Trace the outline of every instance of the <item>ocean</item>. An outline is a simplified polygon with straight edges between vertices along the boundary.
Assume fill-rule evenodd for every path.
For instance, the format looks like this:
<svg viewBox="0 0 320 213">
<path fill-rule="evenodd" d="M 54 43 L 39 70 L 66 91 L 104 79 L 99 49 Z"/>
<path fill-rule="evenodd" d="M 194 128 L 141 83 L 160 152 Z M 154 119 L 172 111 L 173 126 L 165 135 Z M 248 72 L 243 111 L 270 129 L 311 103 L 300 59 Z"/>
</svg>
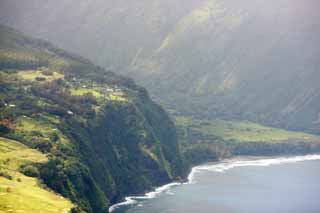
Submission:
<svg viewBox="0 0 320 213">
<path fill-rule="evenodd" d="M 172 183 L 158 188 L 154 191 L 138 197 L 127 197 L 125 202 L 114 205 L 109 209 L 114 213 L 216 213 L 306 213 L 320 213 L 320 155 L 309 155 L 305 156 L 268 158 L 242 158 L 232 159 L 216 163 L 210 163 L 193 168 L 188 178 L 188 183 Z"/>
</svg>

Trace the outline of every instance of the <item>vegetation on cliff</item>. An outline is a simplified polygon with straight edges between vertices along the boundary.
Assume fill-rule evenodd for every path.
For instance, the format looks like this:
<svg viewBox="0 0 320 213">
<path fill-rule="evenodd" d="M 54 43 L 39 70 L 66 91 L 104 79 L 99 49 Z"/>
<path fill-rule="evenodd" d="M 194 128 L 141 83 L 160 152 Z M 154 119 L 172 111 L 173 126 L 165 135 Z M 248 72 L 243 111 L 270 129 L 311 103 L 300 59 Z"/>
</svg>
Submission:
<svg viewBox="0 0 320 213">
<path fill-rule="evenodd" d="M 75 207 L 71 212 L 107 212 L 109 204 L 118 201 L 128 194 L 138 194 L 157 186 L 180 178 L 184 171 L 178 148 L 176 132 L 174 125 L 161 107 L 154 103 L 148 96 L 146 90 L 138 86 L 129 79 L 123 78 L 94 65 L 89 61 L 78 56 L 67 53 L 43 41 L 29 38 L 7 27 L 0 26 L 0 135 L 5 138 L 9 138 L 23 144 L 31 150 L 38 150 L 47 160 L 43 162 L 32 164 L 28 167 L 18 166 L 25 174 L 39 179 L 48 187 L 71 201 Z M 13 186 L 12 191 L 18 190 L 17 186 Z M 1 184 L 6 180 L 0 178 Z M 5 166 L 2 160 L 0 166 Z"/>
<path fill-rule="evenodd" d="M 190 165 L 194 165 L 239 155 L 269 156 L 274 155 L 285 155 L 315 153 L 320 152 L 320 137 L 317 135 L 309 134 L 302 132 L 289 131 L 282 129 L 270 127 L 246 121 L 203 120 L 198 120 L 191 117 L 183 116 L 174 117 L 178 132 L 181 149 L 185 162 Z"/>
<path fill-rule="evenodd" d="M 28 148 L 28 147 L 18 142 L 0 137 L 0 198 L 0 212 L 39 212 L 45 208 L 47 212 L 58 213 L 67 213 L 74 205 L 68 200 L 50 190 L 48 190 L 38 178 L 39 172 L 36 166 L 39 165 L 44 165 L 48 160 L 47 156 L 37 150 Z"/>
<path fill-rule="evenodd" d="M 19 17 L 10 18 L 10 9 L 14 5 L 14 10 L 38 4 L 38 0 L 23 3 L 10 0 L 3 3 L 4 7 L 9 9 L 0 15 L 1 21 L 8 18 L 12 25 L 20 26 L 19 18 L 23 17 L 42 26 L 40 34 L 38 25 L 30 26 L 22 21 L 24 30 L 55 40 L 60 44 L 90 57 L 106 67 L 113 65 L 134 76 L 151 89 L 153 95 L 170 110 L 175 120 L 175 125 L 164 110 L 150 99 L 146 90 L 138 86 L 131 80 L 94 65 L 86 59 L 59 49 L 44 41 L 30 38 L 7 27 L 0 26 L 0 182 L 0 196 L 5 195 L 6 199 L 0 205 L 0 210 L 17 210 L 37 211 L 36 198 L 53 211 L 92 212 L 107 212 L 110 204 L 119 201 L 126 195 L 139 194 L 156 186 L 175 180 L 181 180 L 185 177 L 187 169 L 193 165 L 238 155 L 266 155 L 311 153 L 320 151 L 320 136 L 285 130 L 290 129 L 319 133 L 319 102 L 315 54 L 306 59 L 292 51 L 289 55 L 296 59 L 285 68 L 281 59 L 288 60 L 287 53 L 279 53 L 285 58 L 273 56 L 290 43 L 282 42 L 280 46 L 268 43 L 260 49 L 260 54 L 252 54 L 253 50 L 242 46 L 229 48 L 235 41 L 227 36 L 218 36 L 230 31 L 245 32 L 252 42 L 260 45 L 260 35 L 252 34 L 247 29 L 260 27 L 259 21 L 252 24 L 241 12 L 234 14 L 220 8 L 234 9 L 234 2 L 226 1 L 220 4 L 214 4 L 210 1 L 191 1 L 182 8 L 179 3 L 172 9 L 174 13 L 163 16 L 172 1 L 155 1 L 142 2 L 144 14 L 136 16 L 135 2 L 123 9 L 127 2 L 118 1 L 110 11 L 115 17 L 107 16 L 111 28 L 123 26 L 121 33 L 100 26 L 106 19 L 96 21 L 90 16 L 104 17 L 106 1 L 97 1 L 91 5 L 95 12 L 85 16 L 93 23 L 98 39 L 87 36 L 88 29 L 84 27 L 68 30 L 61 26 L 67 20 L 78 23 L 78 16 L 70 17 L 71 12 L 61 12 L 62 8 L 72 12 L 76 1 L 51 12 L 56 3 L 46 2 L 47 7 L 22 9 Z M 308 36 L 302 25 L 297 28 L 298 37 L 292 37 L 291 28 L 283 33 L 300 49 L 300 36 Z M 28 196 L 31 190 L 36 197 L 24 198 L 22 205 L 12 206 L 13 201 L 21 196 Z M 315 38 L 310 40 L 304 51 L 318 51 L 313 44 Z M 310 62 L 310 69 L 301 73 L 301 60 Z M 147 18 L 144 13 L 148 10 L 160 12 L 157 17 Z M 55 24 L 49 25 L 47 13 L 57 18 Z M 128 29 L 134 28 L 130 39 L 126 39 Z M 277 35 L 271 31 L 266 34 L 277 39 Z M 260 122 L 271 126 L 264 126 L 254 122 Z M 74 37 L 75 30 L 81 36 Z M 250 8 L 246 14 L 253 15 Z M 169 21 L 163 21 L 161 17 L 166 17 Z M 281 0 L 285 5 L 290 1 Z M 74 28 L 77 24 L 68 24 Z M 118 20 L 125 20 L 125 25 Z M 89 2 L 82 1 L 84 6 Z M 56 15 L 57 10 L 61 16 Z"/>
</svg>

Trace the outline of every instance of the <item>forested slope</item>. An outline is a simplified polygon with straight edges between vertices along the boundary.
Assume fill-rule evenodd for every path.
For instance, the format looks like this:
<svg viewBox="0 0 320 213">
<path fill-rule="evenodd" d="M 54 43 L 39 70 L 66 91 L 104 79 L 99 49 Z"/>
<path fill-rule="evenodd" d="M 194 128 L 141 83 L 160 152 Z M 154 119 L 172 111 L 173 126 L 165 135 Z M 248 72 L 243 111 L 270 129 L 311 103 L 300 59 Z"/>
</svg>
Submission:
<svg viewBox="0 0 320 213">
<path fill-rule="evenodd" d="M 126 195 L 141 193 L 154 187 L 178 179 L 184 175 L 184 171 L 178 147 L 175 127 L 164 110 L 150 99 L 146 90 L 136 85 L 132 80 L 124 78 L 93 65 L 90 61 L 56 48 L 47 42 L 28 37 L 10 28 L 0 26 L 0 135 L 4 138 L 9 138 L 23 144 L 28 148 L 40 151 L 47 160 L 28 164 L 27 171 L 17 165 L 18 170 L 26 175 L 35 177 L 52 190 L 71 200 L 75 206 L 74 211 L 99 212 L 107 212 L 109 204 L 119 201 Z M 9 168 L 4 161 L 0 161 L 3 172 L 0 178 L 1 182 L 8 178 L 6 174 Z M 0 205 L 0 210 L 4 210 L 8 207 Z M 13 191 L 17 190 L 12 186 Z"/>
</svg>

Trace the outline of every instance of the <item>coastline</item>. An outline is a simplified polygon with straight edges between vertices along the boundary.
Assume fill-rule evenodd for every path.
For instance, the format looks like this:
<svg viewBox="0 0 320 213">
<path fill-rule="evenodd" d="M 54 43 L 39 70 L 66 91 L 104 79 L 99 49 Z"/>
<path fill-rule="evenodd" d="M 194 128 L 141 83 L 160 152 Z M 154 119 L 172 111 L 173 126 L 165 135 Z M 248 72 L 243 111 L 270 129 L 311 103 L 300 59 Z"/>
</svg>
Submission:
<svg viewBox="0 0 320 213">
<path fill-rule="evenodd" d="M 304 161 L 320 160 L 320 154 L 307 154 L 309 155 L 285 156 L 272 156 L 268 157 L 264 156 L 251 156 L 235 157 L 214 162 L 210 162 L 200 165 L 192 167 L 192 168 L 185 182 L 175 182 L 169 183 L 159 187 L 155 188 L 155 190 L 147 193 L 141 196 L 131 196 L 125 197 L 125 201 L 115 204 L 109 207 L 109 212 L 113 212 L 118 208 L 122 206 L 131 205 L 139 202 L 139 200 L 152 199 L 156 197 L 160 194 L 166 191 L 175 186 L 186 184 L 196 184 L 195 176 L 198 172 L 205 171 L 220 172 L 224 172 L 231 169 L 239 167 L 258 166 L 269 166 L 290 163 L 294 163 Z"/>
<path fill-rule="evenodd" d="M 125 197 L 125 201 L 118 203 L 115 204 L 109 207 L 109 212 L 113 212 L 114 211 L 118 208 L 122 206 L 135 204 L 136 203 L 140 200 L 150 199 L 154 198 L 159 194 L 164 192 L 171 188 L 171 187 L 183 184 L 184 183 L 175 182 L 171 182 L 173 183 L 169 183 L 156 188 L 155 189 L 154 191 L 149 192 L 144 195 L 140 196 L 129 196 Z"/>
</svg>

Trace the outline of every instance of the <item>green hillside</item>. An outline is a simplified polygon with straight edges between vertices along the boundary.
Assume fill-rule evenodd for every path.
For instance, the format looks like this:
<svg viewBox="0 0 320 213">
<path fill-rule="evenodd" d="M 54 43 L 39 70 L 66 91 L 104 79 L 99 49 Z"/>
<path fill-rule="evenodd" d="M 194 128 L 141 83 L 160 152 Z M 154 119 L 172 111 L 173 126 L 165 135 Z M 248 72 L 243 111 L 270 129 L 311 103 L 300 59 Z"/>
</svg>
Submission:
<svg viewBox="0 0 320 213">
<path fill-rule="evenodd" d="M 3 173 L 0 180 L 5 182 L 5 188 L 0 186 L 0 200 L 8 188 L 31 187 L 40 194 L 44 204 L 63 211 L 72 208 L 73 212 L 107 212 L 109 205 L 118 202 L 128 195 L 138 195 L 168 182 L 183 180 L 190 166 L 239 155 L 277 155 L 306 154 L 320 152 L 320 83 L 320 45 L 319 0 L 245 0 L 241 1 L 221 0 L 141 0 L 137 1 L 85 0 L 51 1 L 30 0 L 26 1 L 2 0 L 0 4 L 0 24 L 11 26 L 26 34 L 53 42 L 58 46 L 82 56 L 64 51 L 42 40 L 31 38 L 8 27 L 0 26 L 0 135 L 4 143 L 21 143 L 25 150 L 47 159 L 40 162 L 33 159 L 32 170 L 36 170 L 36 176 L 30 179 L 23 173 L 24 163 L 15 167 L 22 182 L 14 181 L 17 177 Z M 0 206 L 0 212 L 12 209 L 11 200 L 16 199 L 18 191 L 10 190 L 10 196 Z M 151 98 L 145 89 L 135 84 L 131 78 L 149 90 Z M 61 202 L 55 202 L 56 196 L 62 196 Z M 171 114 L 165 113 L 161 105 Z"/>
<path fill-rule="evenodd" d="M 1 193 L 6 199 L 0 199 L 0 210 L 6 212 L 10 210 L 16 211 L 41 212 L 38 208 L 46 208 L 50 211 L 66 212 L 74 205 L 72 212 L 107 212 L 109 204 L 120 201 L 125 195 L 138 194 L 157 186 L 178 179 L 185 174 L 179 152 L 175 127 L 164 110 L 150 99 L 146 90 L 136 85 L 132 80 L 120 77 L 113 73 L 93 65 L 90 61 L 56 48 L 47 42 L 30 38 L 8 27 L 0 26 L 0 103 L 1 167 L 4 166 L 4 177 L 0 177 Z M 13 199 L 21 200 L 21 204 L 13 206 Z M 32 166 L 24 164 L 24 160 L 33 162 Z M 34 177 L 29 179 L 19 171 Z M 57 196 L 52 191 L 64 197 Z M 22 180 L 17 182 L 17 177 Z M 39 206 L 34 205 L 39 202 Z"/>
<path fill-rule="evenodd" d="M 210 161 L 214 161 L 239 155 L 254 156 L 290 155 L 295 154 L 303 154 L 316 153 L 320 151 L 320 136 L 309 134 L 302 132 L 287 131 L 287 130 L 265 126 L 259 124 L 246 121 L 204 120 L 199 120 L 191 117 L 179 116 L 175 117 L 175 121 L 179 137 L 181 149 L 185 162 L 192 165 L 195 165 Z"/>
<path fill-rule="evenodd" d="M 206 119 L 245 120 L 293 130 L 304 130 L 319 133 L 320 100 L 317 91 L 319 91 L 319 44 L 320 33 L 318 5 L 318 0 L 273 0 L 269 1 L 257 0 L 246 0 L 239 2 L 228 0 L 145 0 L 137 2 L 97 0 L 93 3 L 84 0 L 63 2 L 55 2 L 32 0 L 23 2 L 15 0 L 3 0 L 0 12 L 1 21 L 36 36 L 51 40 L 64 47 L 90 58 L 103 67 L 113 67 L 115 71 L 124 73 L 133 77 L 148 89 L 154 97 L 168 109 L 173 109 L 182 113 Z"/>
<path fill-rule="evenodd" d="M 0 204 L 0 212 L 40 212 L 45 208 L 46 212 L 59 213 L 65 213 L 69 212 L 73 205 L 69 200 L 45 188 L 36 177 L 30 177 L 30 171 L 35 168 L 33 164 L 45 164 L 48 160 L 46 156 L 38 151 L 27 147 L 16 141 L 0 138 L 0 197 L 1 195 Z"/>
<path fill-rule="evenodd" d="M 309 134 L 302 132 L 287 131 L 287 130 L 265 126 L 259 124 L 246 121 L 232 121 L 216 120 L 212 121 L 196 120 L 189 117 L 176 117 L 176 125 L 180 127 L 189 128 L 202 134 L 203 135 L 220 137 L 224 140 L 230 140 L 238 142 L 260 142 L 277 143 L 297 141 L 312 142 L 320 141 L 320 137 L 316 135 Z"/>
</svg>

